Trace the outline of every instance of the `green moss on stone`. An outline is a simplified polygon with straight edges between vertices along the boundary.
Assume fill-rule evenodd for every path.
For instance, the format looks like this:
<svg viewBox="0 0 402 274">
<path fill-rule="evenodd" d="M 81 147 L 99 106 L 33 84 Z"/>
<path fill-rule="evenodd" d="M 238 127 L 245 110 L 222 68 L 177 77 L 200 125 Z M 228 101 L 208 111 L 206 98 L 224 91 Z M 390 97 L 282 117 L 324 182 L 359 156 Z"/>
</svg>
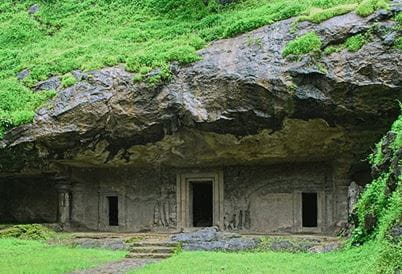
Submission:
<svg viewBox="0 0 402 274">
<path fill-rule="evenodd" d="M 339 52 L 343 50 L 345 48 L 343 44 L 335 46 L 329 46 L 324 49 L 324 54 L 329 55 L 333 54 L 334 53 Z"/>
<path fill-rule="evenodd" d="M 321 9 L 317 8 L 310 10 L 308 14 L 300 16 L 297 20 L 298 22 L 303 21 L 309 21 L 315 23 L 319 23 L 329 19 L 333 17 L 345 14 L 350 12 L 354 10 L 357 6 L 357 4 L 347 4 L 345 5 L 341 5 L 326 9 Z"/>
<path fill-rule="evenodd" d="M 62 82 L 62 86 L 66 88 L 67 87 L 69 87 L 73 85 L 77 82 L 76 78 L 70 73 L 66 73 L 68 74 L 63 75 L 61 82 Z"/>
<path fill-rule="evenodd" d="M 362 48 L 368 41 L 366 35 L 362 34 L 358 34 L 348 38 L 345 43 L 345 47 L 350 51 L 352 52 L 356 52 Z"/>
<path fill-rule="evenodd" d="M 300 37 L 299 37 L 294 40 L 290 41 L 286 46 L 283 51 L 283 56 L 294 55 L 300 55 L 310 53 L 317 51 L 320 51 L 322 44 L 320 37 L 314 32 L 310 32 Z"/>
</svg>

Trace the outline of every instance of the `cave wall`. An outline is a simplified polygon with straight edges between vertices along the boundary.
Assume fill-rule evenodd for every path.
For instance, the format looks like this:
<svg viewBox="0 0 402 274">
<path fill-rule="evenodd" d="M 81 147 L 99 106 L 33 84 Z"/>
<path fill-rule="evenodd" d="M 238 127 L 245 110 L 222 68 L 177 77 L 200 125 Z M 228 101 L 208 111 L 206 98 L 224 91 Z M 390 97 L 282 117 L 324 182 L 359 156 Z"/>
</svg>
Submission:
<svg viewBox="0 0 402 274">
<path fill-rule="evenodd" d="M 350 182 L 347 175 L 348 165 L 328 163 L 315 163 L 286 164 L 267 166 L 237 166 L 221 168 L 200 169 L 176 168 L 125 168 L 105 169 L 73 168 L 72 173 L 72 210 L 71 220 L 73 227 L 77 228 L 107 231 L 172 231 L 176 229 L 177 219 L 176 174 L 195 174 L 210 171 L 222 170 L 223 174 L 224 188 L 224 222 L 223 226 L 226 230 L 262 232 L 323 232 L 330 231 L 336 223 L 345 220 L 347 216 L 347 187 Z M 318 194 L 318 229 L 303 229 L 302 224 L 301 209 L 303 192 L 313 192 Z M 109 226 L 108 211 L 108 200 L 109 196 L 117 196 L 119 205 L 119 226 Z"/>
<path fill-rule="evenodd" d="M 122 168 L 118 169 L 74 169 L 72 173 L 72 179 L 73 183 L 72 192 L 72 213 L 71 217 L 72 225 L 77 228 L 86 228 L 105 231 L 148 231 L 156 228 L 160 230 L 174 229 L 176 226 L 176 175 L 168 170 L 162 171 L 157 169 L 147 168 Z M 117 196 L 119 205 L 119 226 L 108 226 L 107 196 Z"/>
<path fill-rule="evenodd" d="M 54 182 L 48 178 L 44 177 L 30 177 L 26 178 L 0 178 L 0 223 L 55 223 L 57 219 L 57 193 L 55 189 Z"/>
<path fill-rule="evenodd" d="M 335 209 L 334 198 L 335 194 L 332 182 L 332 166 L 327 163 L 310 163 L 306 164 L 291 164 L 262 167 L 234 167 L 226 168 L 224 173 L 225 191 L 225 228 L 235 230 L 249 230 L 257 232 L 301 232 L 306 231 L 323 232 L 329 229 L 333 224 Z M 301 213 L 303 193 L 317 193 L 318 213 L 318 229 L 303 229 Z M 339 202 L 342 203 L 347 198 L 339 196 Z"/>
</svg>

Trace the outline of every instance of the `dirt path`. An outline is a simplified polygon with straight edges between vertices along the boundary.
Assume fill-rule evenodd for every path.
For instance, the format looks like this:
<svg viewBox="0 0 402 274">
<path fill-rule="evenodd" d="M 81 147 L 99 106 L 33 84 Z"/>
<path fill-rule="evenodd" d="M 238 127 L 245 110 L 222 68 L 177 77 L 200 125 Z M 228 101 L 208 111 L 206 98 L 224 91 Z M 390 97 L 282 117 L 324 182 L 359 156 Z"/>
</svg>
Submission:
<svg viewBox="0 0 402 274">
<path fill-rule="evenodd" d="M 105 264 L 97 267 L 85 270 L 82 270 L 71 272 L 71 274 L 105 274 L 114 273 L 123 274 L 133 270 L 137 268 L 139 268 L 147 264 L 154 263 L 159 261 L 161 260 L 153 259 L 124 259 L 119 261 Z"/>
</svg>

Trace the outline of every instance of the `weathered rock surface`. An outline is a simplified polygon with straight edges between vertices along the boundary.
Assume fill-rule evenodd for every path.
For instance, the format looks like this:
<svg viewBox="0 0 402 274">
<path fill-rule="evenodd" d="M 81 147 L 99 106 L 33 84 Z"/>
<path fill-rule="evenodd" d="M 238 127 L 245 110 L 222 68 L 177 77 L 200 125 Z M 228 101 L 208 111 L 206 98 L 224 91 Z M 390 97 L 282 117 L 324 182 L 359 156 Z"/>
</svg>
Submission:
<svg viewBox="0 0 402 274">
<path fill-rule="evenodd" d="M 181 242 L 183 250 L 217 250 L 232 251 L 247 250 L 255 248 L 260 240 L 248 238 L 242 238 L 241 235 L 234 233 L 220 232 L 217 228 L 213 227 L 209 227 L 207 228 L 201 229 L 194 232 L 184 233 L 172 236 L 171 239 L 174 242 Z"/>
<path fill-rule="evenodd" d="M 279 22 L 237 37 L 216 42 L 199 52 L 203 60 L 188 66 L 177 68 L 171 82 L 155 87 L 134 83 L 131 74 L 119 66 L 77 75 L 80 81 L 70 88 L 61 89 L 58 76 L 37 85 L 36 90 L 59 89 L 51 107 L 39 110 L 33 123 L 8 131 L 0 144 L 0 166 L 2 175 L 19 173 L 28 174 L 54 171 L 59 164 L 86 166 L 160 165 L 175 166 L 202 166 L 256 163 L 265 164 L 284 162 L 329 160 L 345 157 L 358 162 L 366 156 L 370 148 L 386 130 L 399 111 L 396 99 L 402 99 L 402 53 L 390 45 L 388 36 L 380 30 L 392 28 L 395 23 L 389 20 L 393 11 L 384 11 L 363 19 L 353 13 L 333 18 L 317 25 L 303 22 L 295 33 L 290 32 L 293 19 Z M 319 58 L 306 56 L 296 61 L 284 59 L 281 52 L 289 41 L 307 32 L 315 30 L 326 45 L 342 42 L 350 36 L 367 30 L 377 24 L 371 41 L 356 53 L 344 51 Z M 253 45 L 249 40 L 262 41 Z"/>
</svg>

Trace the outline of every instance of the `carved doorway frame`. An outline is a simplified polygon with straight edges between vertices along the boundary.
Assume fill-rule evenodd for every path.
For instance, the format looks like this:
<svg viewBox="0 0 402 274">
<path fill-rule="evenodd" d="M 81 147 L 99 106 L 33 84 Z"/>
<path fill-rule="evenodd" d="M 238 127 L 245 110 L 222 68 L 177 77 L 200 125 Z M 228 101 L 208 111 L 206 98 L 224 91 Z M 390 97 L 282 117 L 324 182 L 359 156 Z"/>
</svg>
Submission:
<svg viewBox="0 0 402 274">
<path fill-rule="evenodd" d="M 224 191 L 223 170 L 208 172 L 200 172 L 177 174 L 177 181 L 177 228 L 180 229 L 193 228 L 192 219 L 192 211 L 191 186 L 191 182 L 209 181 L 212 183 L 213 207 L 213 226 L 217 226 L 222 230 L 224 227 Z"/>
<path fill-rule="evenodd" d="M 294 216 L 294 232 L 299 233 L 320 233 L 324 231 L 325 227 L 325 209 L 326 211 L 325 204 L 326 206 L 325 197 L 325 191 L 319 190 L 314 190 L 308 189 L 305 191 L 293 191 L 293 202 L 294 210 L 293 208 Z M 303 224 L 302 215 L 302 192 L 313 193 L 317 193 L 317 227 L 303 227 L 302 222 Z"/>
</svg>

